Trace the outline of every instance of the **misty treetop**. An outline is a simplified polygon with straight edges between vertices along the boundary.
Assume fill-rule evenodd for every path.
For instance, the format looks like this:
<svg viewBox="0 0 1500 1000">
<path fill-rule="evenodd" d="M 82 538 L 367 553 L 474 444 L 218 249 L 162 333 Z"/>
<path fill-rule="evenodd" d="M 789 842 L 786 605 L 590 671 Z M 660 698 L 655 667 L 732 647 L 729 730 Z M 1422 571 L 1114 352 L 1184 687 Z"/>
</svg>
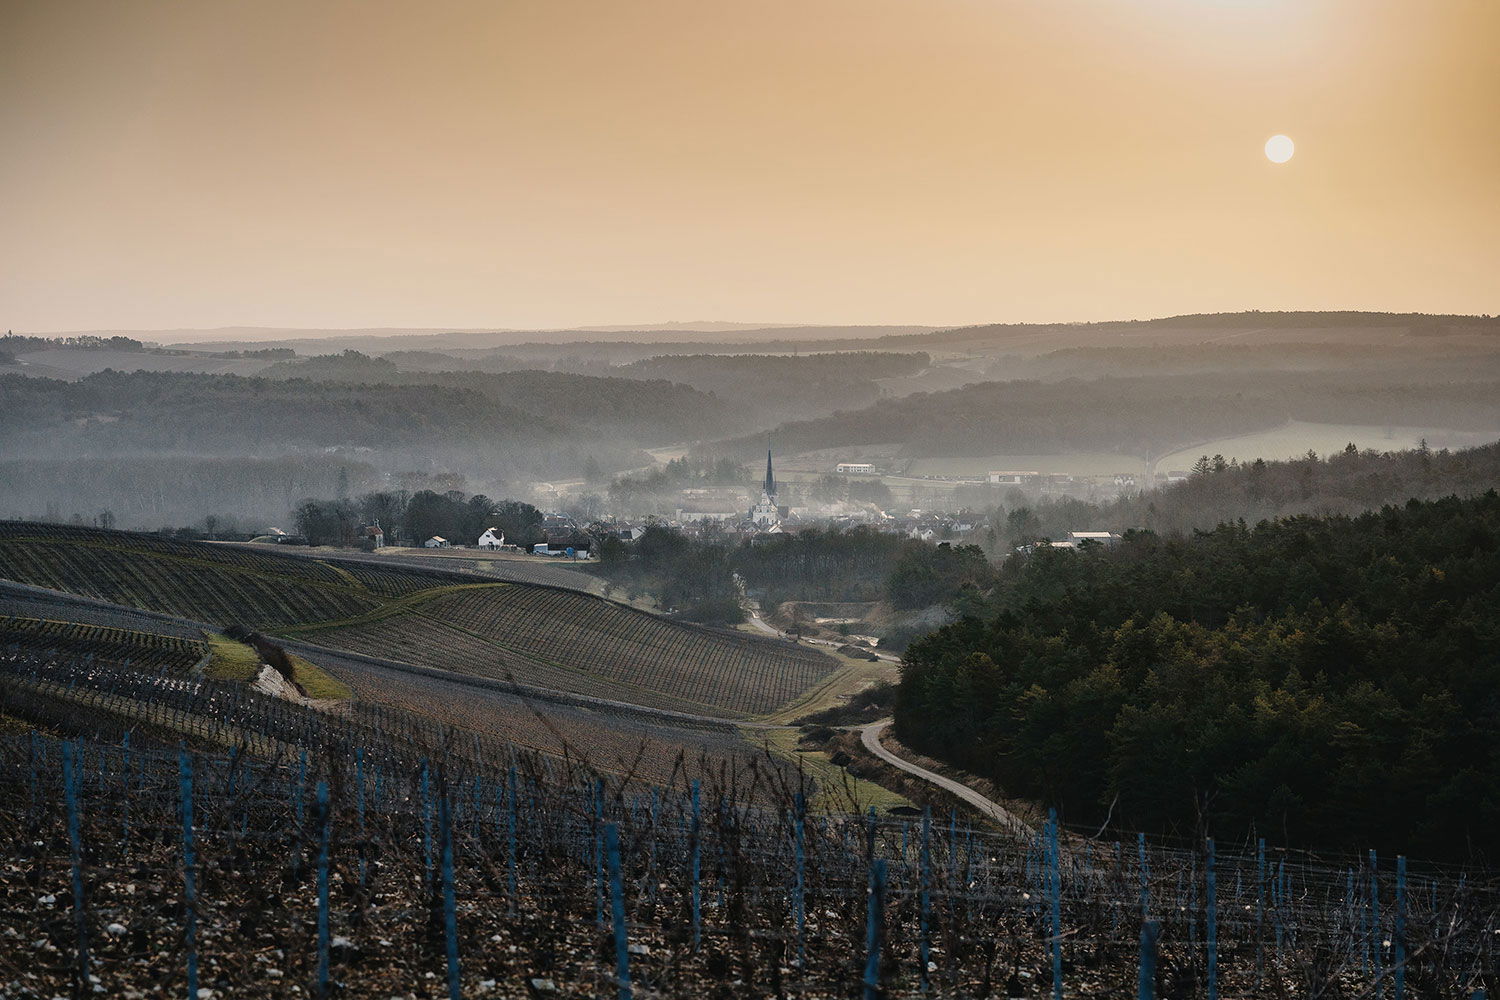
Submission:
<svg viewBox="0 0 1500 1000">
<path fill-rule="evenodd" d="M 358 385 L 438 386 L 463 393 L 476 393 L 488 399 L 566 427 L 602 427 L 612 436 L 632 438 L 648 445 L 696 439 L 725 432 L 733 426 L 721 401 L 695 388 L 660 379 L 647 380 L 531 370 L 499 372 L 422 370 L 404 370 L 387 357 L 373 357 L 348 349 L 339 355 L 326 355 L 275 365 L 263 373 L 265 377 Z"/>
<path fill-rule="evenodd" d="M 298 533 L 312 545 L 348 545 L 358 543 L 362 526 L 380 525 L 388 543 L 421 544 L 427 539 L 437 535 L 458 544 L 471 545 L 490 527 L 500 530 L 509 544 L 530 545 L 544 540 L 542 513 L 531 504 L 511 499 L 497 501 L 481 494 L 469 496 L 461 491 L 418 490 L 414 493 L 400 490 L 371 492 L 353 499 L 306 499 L 297 507 L 293 517 Z"/>
<path fill-rule="evenodd" d="M 906 455 L 977 455 L 1117 451 L 1123 456 L 1149 457 L 1210 440 L 1281 426 L 1289 420 L 1324 423 L 1450 427 L 1456 429 L 1493 430 L 1500 428 L 1500 381 L 1418 380 L 1408 372 L 1327 374 L 1249 372 L 1057 381 L 987 381 L 952 390 L 878 400 L 870 406 L 813 420 L 788 422 L 770 431 L 723 441 L 717 451 L 747 459 L 771 443 L 779 452 L 794 453 L 852 445 L 901 444 Z"/>
<path fill-rule="evenodd" d="M 1241 520 L 1251 523 L 1298 514 L 1355 514 L 1412 499 L 1431 500 L 1450 495 L 1474 496 L 1500 484 L 1500 443 L 1450 451 L 1425 448 L 1396 451 L 1359 450 L 1352 442 L 1344 450 L 1322 458 L 1311 453 L 1300 458 L 1278 461 L 1227 462 L 1219 456 L 1202 456 L 1187 479 L 1145 492 L 1128 494 L 1110 503 L 1096 504 L 1073 498 L 1029 498 L 1015 491 L 986 487 L 968 497 L 988 512 L 996 543 L 1007 543 L 999 551 L 1045 538 L 1056 540 L 1083 525 L 1120 532 L 1142 528 L 1166 534 L 1210 529 L 1221 523 Z"/>
<path fill-rule="evenodd" d="M 1204 825 L 1225 837 L 1257 830 L 1272 839 L 1313 846 L 1369 847 L 1451 858 L 1500 850 L 1500 495 L 1492 490 L 1481 496 L 1394 505 L 1356 517 L 1298 517 L 1168 538 L 1136 533 L 1114 548 L 1047 550 L 1008 561 L 990 602 L 914 644 L 907 654 L 896 714 L 898 732 L 910 745 L 995 780 L 1012 793 L 1057 803 L 1071 821 L 1190 833 Z"/>
</svg>

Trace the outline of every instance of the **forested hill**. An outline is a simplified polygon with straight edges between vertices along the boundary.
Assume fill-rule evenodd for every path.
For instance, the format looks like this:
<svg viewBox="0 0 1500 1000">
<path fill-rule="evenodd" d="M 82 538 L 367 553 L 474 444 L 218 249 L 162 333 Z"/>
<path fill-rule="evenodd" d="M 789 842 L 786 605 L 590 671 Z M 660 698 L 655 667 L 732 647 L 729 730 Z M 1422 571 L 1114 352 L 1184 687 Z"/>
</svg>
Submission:
<svg viewBox="0 0 1500 1000">
<path fill-rule="evenodd" d="M 279 379 L 313 380 L 321 384 L 400 386 L 437 386 L 465 393 L 476 393 L 498 403 L 545 419 L 581 428 L 598 428 L 613 436 L 626 437 L 646 445 L 667 444 L 713 436 L 736 426 L 724 402 L 691 386 L 660 379 L 650 380 L 528 370 L 504 372 L 450 371 L 405 371 L 386 358 L 373 358 L 351 351 L 338 355 L 320 356 L 298 362 L 282 362 L 264 371 L 264 377 Z"/>
<path fill-rule="evenodd" d="M 966 618 L 915 643 L 907 655 L 896 714 L 897 732 L 909 745 L 992 778 L 1012 793 L 1056 802 L 1070 821 L 1189 833 L 1201 825 L 1226 838 L 1257 831 L 1272 840 L 1308 846 L 1368 847 L 1448 859 L 1500 855 L 1500 496 L 1492 490 L 1478 497 L 1409 503 L 1354 517 L 1301 517 L 1174 538 L 1137 534 L 1113 549 L 1047 550 L 1009 562 L 985 618 Z"/>
<path fill-rule="evenodd" d="M 1082 524 L 1118 532 L 1142 528 L 1162 533 L 1191 532 L 1238 520 L 1250 523 L 1296 515 L 1353 515 L 1412 498 L 1429 500 L 1451 495 L 1465 497 L 1480 494 L 1500 484 L 1500 443 L 1464 449 L 1378 451 L 1349 449 L 1324 457 L 1310 455 L 1291 460 L 1230 463 L 1204 456 L 1188 479 L 1099 505 L 1065 497 L 1012 509 L 1006 518 L 1009 543 L 1016 546 L 1042 538 L 1059 539 Z"/>
<path fill-rule="evenodd" d="M 838 410 L 866 407 L 881 395 L 877 379 L 915 375 L 931 364 L 927 353 L 849 352 L 795 355 L 735 354 L 663 355 L 616 367 L 624 377 L 669 380 L 710 392 L 732 406 L 756 426 L 769 426 L 791 419 L 824 415 Z"/>
<path fill-rule="evenodd" d="M 690 387 L 666 383 L 537 372 L 496 375 L 463 373 L 383 379 L 319 381 L 197 374 L 105 371 L 71 383 L 17 376 L 0 376 L 0 439 L 18 452 L 32 445 L 91 447 L 116 450 L 234 451 L 244 447 L 260 453 L 298 447 L 356 447 L 447 446 L 479 442 L 501 451 L 546 444 L 651 443 L 721 428 L 722 403 Z"/>
<path fill-rule="evenodd" d="M 768 434 L 750 435 L 721 443 L 720 451 L 747 460 L 770 441 L 779 453 L 796 453 L 837 446 L 901 443 L 913 454 L 951 455 L 1042 454 L 1058 451 L 1111 451 L 1146 457 L 1192 443 L 1277 427 L 1289 420 L 1329 423 L 1442 426 L 1457 429 L 1491 430 L 1500 424 L 1500 382 L 1409 381 L 1397 372 L 1374 379 L 1367 373 L 1345 380 L 1327 373 L 1226 374 L 1049 381 L 984 382 L 945 392 L 920 393 L 819 419 L 783 424 Z"/>
</svg>

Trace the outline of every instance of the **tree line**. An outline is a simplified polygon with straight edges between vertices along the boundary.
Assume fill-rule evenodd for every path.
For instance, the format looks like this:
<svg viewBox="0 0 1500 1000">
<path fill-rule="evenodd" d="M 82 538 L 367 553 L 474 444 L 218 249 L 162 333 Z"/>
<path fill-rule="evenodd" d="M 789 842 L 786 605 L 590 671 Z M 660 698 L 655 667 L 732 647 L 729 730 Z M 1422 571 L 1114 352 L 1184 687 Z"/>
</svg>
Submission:
<svg viewBox="0 0 1500 1000">
<path fill-rule="evenodd" d="M 862 526 L 849 529 L 811 527 L 778 535 L 747 540 L 711 531 L 695 538 L 655 522 L 630 546 L 613 539 L 601 543 L 599 572 L 608 579 L 633 591 L 654 594 L 662 604 L 696 620 L 724 623 L 741 622 L 740 584 L 766 608 L 788 601 L 865 602 L 889 601 L 897 610 L 912 611 L 980 595 L 994 583 L 995 570 L 977 546 L 935 545 Z"/>
<path fill-rule="evenodd" d="M 1113 548 L 1041 551 L 1006 561 L 992 597 L 957 621 L 914 643 L 906 655 L 895 713 L 897 733 L 908 745 L 996 781 L 1010 793 L 1056 803 L 1069 821 L 1150 830 L 1237 836 L 1253 830 L 1274 840 L 1306 846 L 1379 849 L 1448 858 L 1492 857 L 1500 846 L 1500 500 L 1493 490 L 1476 497 L 1409 502 L 1356 516 L 1299 516 L 1169 538 L 1138 531 Z"/>
<path fill-rule="evenodd" d="M 515 499 L 494 500 L 482 494 L 470 496 L 459 490 L 373 491 L 352 499 L 306 499 L 295 509 L 294 522 L 298 534 L 311 545 L 350 545 L 362 542 L 362 528 L 379 525 L 387 544 L 419 545 L 436 535 L 460 544 L 471 545 L 490 527 L 504 533 L 507 544 L 529 545 L 544 541 L 543 516 L 536 507 Z"/>
</svg>

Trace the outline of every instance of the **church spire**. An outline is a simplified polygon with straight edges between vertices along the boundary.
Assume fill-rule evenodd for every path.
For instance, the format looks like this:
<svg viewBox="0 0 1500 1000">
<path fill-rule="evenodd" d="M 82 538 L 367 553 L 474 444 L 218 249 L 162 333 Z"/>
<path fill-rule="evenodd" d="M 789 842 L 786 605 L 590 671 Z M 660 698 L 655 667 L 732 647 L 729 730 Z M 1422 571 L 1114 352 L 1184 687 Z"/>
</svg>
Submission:
<svg viewBox="0 0 1500 1000">
<path fill-rule="evenodd" d="M 766 473 L 763 488 L 763 492 L 769 497 L 774 497 L 776 494 L 776 488 L 772 465 L 771 449 L 768 449 L 767 456 Z"/>
</svg>

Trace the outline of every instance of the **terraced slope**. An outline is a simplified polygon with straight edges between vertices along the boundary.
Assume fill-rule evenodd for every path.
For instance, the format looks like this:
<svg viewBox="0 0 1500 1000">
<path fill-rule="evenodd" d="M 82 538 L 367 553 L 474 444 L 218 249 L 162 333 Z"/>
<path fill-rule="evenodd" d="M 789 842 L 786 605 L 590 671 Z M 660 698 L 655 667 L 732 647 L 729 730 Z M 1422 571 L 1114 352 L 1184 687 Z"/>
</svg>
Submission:
<svg viewBox="0 0 1500 1000">
<path fill-rule="evenodd" d="M 364 655 L 676 711 L 729 718 L 766 713 L 795 699 L 837 669 L 836 661 L 819 652 L 787 643 L 678 623 L 575 590 L 515 583 L 476 583 L 474 576 L 284 555 L 235 546 L 177 542 L 135 533 L 0 521 L 0 577 L 212 624 L 235 622 Z"/>
<path fill-rule="evenodd" d="M 295 634 L 314 643 L 482 676 L 514 679 L 545 687 L 693 713 L 730 716 L 766 713 L 795 698 L 836 668 L 833 659 L 815 651 L 778 642 L 688 626 L 573 591 L 518 585 L 499 584 L 447 591 L 411 603 L 404 613 L 336 626 L 295 629 Z"/>
<path fill-rule="evenodd" d="M 41 655 L 80 659 L 131 667 L 147 671 L 163 671 L 185 674 L 207 654 L 207 646 L 203 642 L 169 635 L 54 620 L 0 616 L 0 656 Z"/>
<path fill-rule="evenodd" d="M 375 610 L 380 602 L 355 581 L 318 561 L 270 557 L 241 549 L 172 541 L 134 533 L 0 521 L 0 578 L 208 622 L 240 621 L 260 628 L 357 616 Z"/>
</svg>

